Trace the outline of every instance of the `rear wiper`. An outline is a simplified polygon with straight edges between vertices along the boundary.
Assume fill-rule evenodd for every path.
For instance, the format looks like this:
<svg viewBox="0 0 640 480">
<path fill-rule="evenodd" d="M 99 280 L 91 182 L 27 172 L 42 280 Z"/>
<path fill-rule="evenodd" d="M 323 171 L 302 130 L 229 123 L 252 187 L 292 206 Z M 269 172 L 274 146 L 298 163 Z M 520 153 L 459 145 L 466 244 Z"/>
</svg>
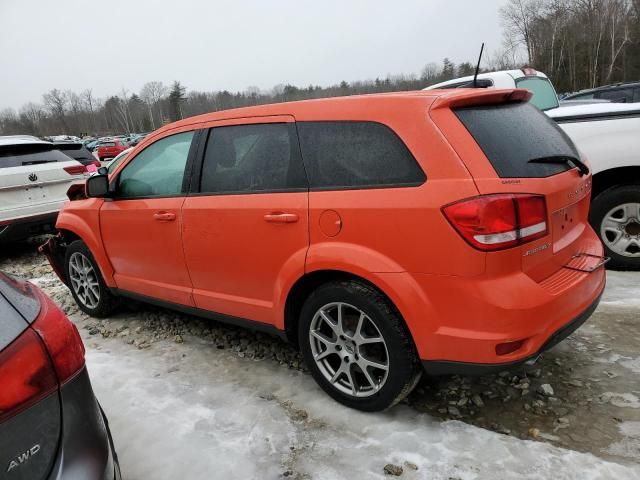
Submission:
<svg viewBox="0 0 640 480">
<path fill-rule="evenodd" d="M 566 163 L 571 164 L 575 167 L 579 169 L 581 176 L 589 174 L 589 169 L 587 165 L 579 159 L 575 157 L 571 156 L 561 155 L 555 155 L 549 156 L 536 158 L 529 160 L 528 163 L 552 163 L 559 164 Z"/>
</svg>

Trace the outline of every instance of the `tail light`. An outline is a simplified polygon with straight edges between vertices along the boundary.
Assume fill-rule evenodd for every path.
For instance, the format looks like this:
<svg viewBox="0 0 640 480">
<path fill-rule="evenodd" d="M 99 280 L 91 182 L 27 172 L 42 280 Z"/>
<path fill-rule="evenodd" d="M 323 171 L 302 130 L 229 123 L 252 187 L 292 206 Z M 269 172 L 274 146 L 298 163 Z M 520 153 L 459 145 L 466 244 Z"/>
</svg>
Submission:
<svg viewBox="0 0 640 480">
<path fill-rule="evenodd" d="M 80 164 L 79 165 L 75 165 L 71 166 L 63 167 L 64 170 L 71 175 L 77 175 L 86 173 L 86 168 L 84 165 Z"/>
<path fill-rule="evenodd" d="M 548 234 L 546 204 L 544 197 L 540 195 L 524 194 L 496 194 L 480 196 L 454 203 L 443 208 L 443 212 L 451 224 L 465 240 L 475 248 L 485 251 L 494 251 L 513 247 L 543 237 Z"/>
<path fill-rule="evenodd" d="M 84 366 L 84 359 L 85 349 L 77 328 L 55 304 L 42 294 L 43 307 L 40 315 L 36 321 L 32 324 L 32 328 L 38 333 L 46 346 L 56 371 L 59 382 L 63 384 L 68 380 Z"/>
<path fill-rule="evenodd" d="M 19 413 L 55 391 L 59 384 L 63 384 L 75 375 L 84 365 L 84 347 L 76 327 L 66 317 L 49 299 L 41 295 L 42 307 L 40 314 L 30 328 L 26 330 L 10 345 L 0 353 L 0 377 L 2 384 L 0 391 L 0 422 Z"/>
</svg>

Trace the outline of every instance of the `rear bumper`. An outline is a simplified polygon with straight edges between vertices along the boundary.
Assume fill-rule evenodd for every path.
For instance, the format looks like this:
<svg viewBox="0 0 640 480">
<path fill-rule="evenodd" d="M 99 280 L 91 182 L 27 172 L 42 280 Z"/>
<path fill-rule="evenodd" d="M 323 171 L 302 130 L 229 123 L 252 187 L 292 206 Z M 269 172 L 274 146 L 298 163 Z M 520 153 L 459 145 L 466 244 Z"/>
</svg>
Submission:
<svg viewBox="0 0 640 480">
<path fill-rule="evenodd" d="M 515 361 L 504 363 L 476 363 L 451 361 L 423 360 L 422 364 L 426 373 L 433 376 L 442 375 L 482 375 L 496 373 L 525 363 L 536 358 L 544 352 L 552 348 L 576 331 L 593 314 L 601 300 L 602 292 L 588 308 L 575 318 L 557 330 L 546 340 L 538 351 L 524 358 Z"/>
<path fill-rule="evenodd" d="M 48 480 L 86 479 L 105 480 L 121 480 L 118 461 L 112 440 L 107 421 L 94 395 L 86 368 L 61 388 L 61 398 L 63 425 L 59 452 Z"/>
<path fill-rule="evenodd" d="M 58 215 L 58 211 L 50 213 L 17 219 L 4 222 L 0 222 L 0 244 L 13 242 L 23 240 L 30 237 L 43 234 L 55 232 L 55 225 Z"/>
</svg>

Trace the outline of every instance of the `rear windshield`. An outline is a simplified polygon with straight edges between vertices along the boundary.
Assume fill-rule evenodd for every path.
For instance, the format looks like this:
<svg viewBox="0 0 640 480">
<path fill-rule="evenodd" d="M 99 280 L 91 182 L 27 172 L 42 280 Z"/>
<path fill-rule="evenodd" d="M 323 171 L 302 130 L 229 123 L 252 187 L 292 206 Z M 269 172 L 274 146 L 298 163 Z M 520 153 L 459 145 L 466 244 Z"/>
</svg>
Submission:
<svg viewBox="0 0 640 480">
<path fill-rule="evenodd" d="M 553 86 L 548 79 L 540 77 L 524 77 L 516 80 L 516 87 L 526 89 L 532 92 L 533 96 L 530 102 L 541 110 L 547 110 L 559 107 L 557 95 Z"/>
<path fill-rule="evenodd" d="M 454 112 L 476 141 L 500 177 L 507 178 L 526 178 L 551 176 L 575 167 L 562 159 L 580 158 L 578 153 L 569 137 L 546 115 L 529 103 L 511 103 L 496 105 L 478 106 L 454 109 Z"/>
<path fill-rule="evenodd" d="M 51 145 L 45 144 L 21 144 L 19 145 L 8 145 L 0 146 L 0 168 L 7 168 L 55 162 L 68 162 L 74 160 Z"/>
<path fill-rule="evenodd" d="M 94 158 L 90 151 L 82 144 L 73 144 L 71 145 L 57 145 L 57 148 L 65 154 L 76 160 L 94 160 Z"/>
</svg>

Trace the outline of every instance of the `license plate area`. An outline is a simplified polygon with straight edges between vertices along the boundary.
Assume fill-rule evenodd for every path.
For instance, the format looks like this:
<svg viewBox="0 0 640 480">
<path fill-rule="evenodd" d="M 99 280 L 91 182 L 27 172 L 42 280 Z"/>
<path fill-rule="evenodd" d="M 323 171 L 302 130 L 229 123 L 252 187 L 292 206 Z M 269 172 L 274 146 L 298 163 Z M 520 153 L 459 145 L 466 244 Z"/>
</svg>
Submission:
<svg viewBox="0 0 640 480">
<path fill-rule="evenodd" d="M 566 269 L 587 273 L 592 273 L 605 265 L 611 258 L 607 257 L 585 253 L 578 253 L 573 256 L 567 264 L 562 267 Z"/>
<path fill-rule="evenodd" d="M 553 253 L 556 253 L 567 247 L 577 240 L 584 231 L 586 219 L 586 212 L 584 212 L 582 202 L 567 206 L 555 211 L 552 215 L 552 219 Z"/>
</svg>

